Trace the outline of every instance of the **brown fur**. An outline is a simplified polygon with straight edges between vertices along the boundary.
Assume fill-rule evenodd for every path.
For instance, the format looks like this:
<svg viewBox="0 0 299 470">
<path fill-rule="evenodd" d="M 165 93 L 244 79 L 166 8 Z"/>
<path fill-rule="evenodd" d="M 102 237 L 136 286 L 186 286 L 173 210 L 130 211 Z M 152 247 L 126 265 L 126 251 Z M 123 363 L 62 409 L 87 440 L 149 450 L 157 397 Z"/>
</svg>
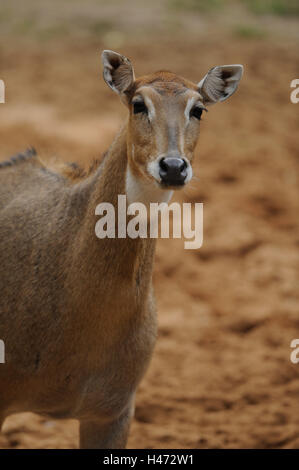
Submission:
<svg viewBox="0 0 299 470">
<path fill-rule="evenodd" d="M 42 164 L 38 157 L 34 148 L 30 148 L 25 151 L 16 155 L 11 157 L 9 160 L 6 160 L 2 162 L 0 162 L 0 169 L 3 168 L 11 167 L 11 166 L 26 162 L 28 162 L 32 164 L 40 163 L 42 166 Z"/>
<path fill-rule="evenodd" d="M 132 171 L 137 178 L 143 178 L 145 182 L 151 180 L 146 171 L 145 165 L 150 159 L 154 160 L 160 155 L 166 154 L 170 152 L 183 154 L 192 163 L 194 149 L 199 135 L 199 121 L 194 121 L 185 132 L 185 121 L 184 112 L 188 99 L 193 96 L 197 96 L 199 102 L 201 97 L 197 89 L 195 84 L 171 72 L 165 71 L 160 71 L 137 79 L 126 94 L 128 98 L 128 105 L 130 110 L 128 143 L 134 143 L 135 151 L 134 157 L 131 152 L 131 145 L 128 146 L 128 155 Z M 147 120 L 136 118 L 132 113 L 132 109 L 131 104 L 133 97 L 140 93 L 144 96 L 149 96 L 154 104 L 157 114 L 154 125 L 150 126 Z M 169 127 L 174 128 L 175 140 L 173 147 L 176 147 L 177 151 L 169 148 Z M 180 148 L 180 137 L 184 132 L 184 148 Z"/>
<path fill-rule="evenodd" d="M 129 95 L 133 96 L 137 89 L 143 86 L 150 85 L 162 94 L 176 95 L 181 93 L 189 89 L 197 91 L 197 88 L 195 84 L 169 71 L 162 70 L 139 78 L 134 82 L 134 86 L 129 90 Z"/>
<path fill-rule="evenodd" d="M 125 446 L 135 390 L 150 359 L 156 333 L 154 304 L 150 285 L 154 246 L 154 240 L 108 239 L 100 240 L 96 238 L 94 230 L 96 218 L 93 211 L 100 201 L 109 201 L 116 204 L 118 194 L 124 194 L 126 159 L 126 133 L 124 129 L 114 143 L 102 166 L 76 183 L 39 165 L 23 164 L 3 167 L 0 172 L 0 232 L 1 240 L 0 315 L 1 335 L 6 347 L 6 363 L 0 366 L 0 414 L 2 418 L 14 412 L 32 411 L 56 417 L 71 417 L 81 420 L 81 444 L 88 447 L 120 447 Z M 97 428 L 97 437 L 87 437 L 93 428 Z M 121 432 L 118 427 L 119 422 L 123 423 Z"/>
<path fill-rule="evenodd" d="M 136 188 L 151 198 L 165 193 L 147 169 L 147 165 L 161 152 L 174 151 L 179 144 L 181 130 L 186 128 L 183 152 L 191 161 L 199 129 L 197 120 L 187 125 L 183 114 L 189 97 L 201 98 L 194 84 L 169 72 L 160 72 L 134 81 L 134 74 L 129 60 L 111 51 L 104 51 L 105 79 L 110 87 L 121 95 L 129 110 L 129 118 L 101 162 L 96 162 L 87 172 L 74 165 L 62 168 L 57 172 L 49 168 L 30 150 L 0 165 L 0 338 L 5 341 L 6 363 L 0 365 L 0 425 L 8 414 L 23 411 L 32 411 L 56 418 L 77 418 L 80 422 L 80 447 L 105 448 L 125 447 L 133 408 L 136 389 L 150 361 L 156 337 L 156 313 L 152 285 L 152 274 L 155 240 L 148 238 L 110 238 L 98 239 L 95 234 L 95 208 L 101 202 L 108 202 L 117 207 L 118 195 L 132 193 Z M 135 93 L 142 93 L 155 102 L 156 116 L 150 126 L 147 116 L 133 115 L 131 101 Z M 128 185 L 127 174 L 135 175 Z"/>
<path fill-rule="evenodd" d="M 87 169 L 82 167 L 75 162 L 71 163 L 61 164 L 56 166 L 56 170 L 67 178 L 74 182 L 78 182 L 81 180 L 86 178 L 96 171 L 103 162 L 106 155 L 105 153 L 101 158 L 97 158 L 92 161 L 91 165 Z"/>
</svg>

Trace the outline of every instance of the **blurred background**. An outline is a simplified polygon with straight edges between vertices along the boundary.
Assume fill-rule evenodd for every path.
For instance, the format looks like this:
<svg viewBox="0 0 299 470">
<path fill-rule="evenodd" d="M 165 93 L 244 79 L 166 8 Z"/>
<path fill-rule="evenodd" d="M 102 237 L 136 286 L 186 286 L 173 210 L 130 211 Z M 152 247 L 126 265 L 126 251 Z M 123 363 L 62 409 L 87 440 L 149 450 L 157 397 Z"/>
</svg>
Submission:
<svg viewBox="0 0 299 470">
<path fill-rule="evenodd" d="M 136 417 L 130 434 L 129 448 L 168 448 L 299 447 L 299 366 L 290 362 L 290 341 L 299 337 L 299 200 L 298 196 L 299 170 L 298 132 L 299 106 L 290 102 L 290 82 L 299 76 L 299 4 L 297 0 L 137 0 L 45 0 L 0 0 L 0 77 L 6 84 L 6 103 L 0 105 L 0 158 L 4 159 L 33 145 L 44 158 L 80 162 L 86 166 L 108 147 L 126 114 L 125 108 L 103 82 L 100 64 L 101 49 L 113 49 L 129 57 L 134 64 L 136 76 L 166 68 L 196 82 L 214 65 L 241 63 L 246 68 L 238 92 L 226 102 L 213 106 L 203 120 L 194 169 L 197 179 L 175 198 L 181 202 L 204 202 L 204 244 L 199 251 L 184 250 L 183 240 L 162 240 L 158 242 L 154 279 L 158 306 L 159 336 L 153 360 L 137 396 Z M 31 414 L 20 414 L 9 418 L 0 437 L 0 448 L 77 447 L 78 424 L 70 421 L 53 421 Z"/>
</svg>

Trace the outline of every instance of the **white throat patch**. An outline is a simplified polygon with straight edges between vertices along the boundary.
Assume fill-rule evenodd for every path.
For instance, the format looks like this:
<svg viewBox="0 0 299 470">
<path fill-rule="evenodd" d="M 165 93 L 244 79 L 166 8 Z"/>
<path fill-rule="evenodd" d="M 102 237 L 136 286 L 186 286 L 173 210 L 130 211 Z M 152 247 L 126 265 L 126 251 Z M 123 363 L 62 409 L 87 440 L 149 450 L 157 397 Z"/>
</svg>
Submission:
<svg viewBox="0 0 299 470">
<path fill-rule="evenodd" d="M 164 190 L 158 187 L 154 181 L 152 182 L 141 181 L 133 175 L 128 163 L 126 173 L 126 192 L 128 204 L 131 204 L 136 202 L 140 202 L 147 206 L 151 203 L 169 202 L 173 194 L 173 190 Z"/>
</svg>

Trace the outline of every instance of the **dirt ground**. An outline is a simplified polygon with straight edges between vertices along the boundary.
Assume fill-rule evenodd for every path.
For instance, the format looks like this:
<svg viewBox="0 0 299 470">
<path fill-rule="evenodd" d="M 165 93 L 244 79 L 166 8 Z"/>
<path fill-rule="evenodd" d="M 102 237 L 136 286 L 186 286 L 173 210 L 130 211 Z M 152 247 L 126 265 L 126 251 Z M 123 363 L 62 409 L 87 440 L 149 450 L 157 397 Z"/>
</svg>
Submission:
<svg viewBox="0 0 299 470">
<path fill-rule="evenodd" d="M 298 141 L 299 107 L 290 102 L 290 81 L 298 77 L 298 41 L 289 38 L 238 38 L 218 33 L 213 35 L 197 35 L 180 39 L 128 42 L 118 49 L 133 61 L 137 75 L 165 68 L 198 82 L 211 66 L 229 63 L 243 63 L 246 71 L 238 93 L 225 103 L 213 106 L 203 120 L 194 169 L 197 179 L 175 198 L 180 201 L 204 203 L 204 243 L 200 250 L 184 250 L 183 240 L 159 240 L 157 249 L 154 278 L 158 308 L 159 336 L 152 363 L 138 391 L 136 414 L 131 430 L 128 448 L 299 448 L 299 365 L 290 362 L 290 340 L 299 337 L 299 196 L 299 158 Z M 7 42 L 0 45 L 0 78 L 6 82 L 6 103 L 0 106 L 0 158 L 4 159 L 33 144 L 42 156 L 87 163 L 107 148 L 127 111 L 101 79 L 99 53 L 107 45 L 103 41 L 85 37 L 74 42 L 70 39 L 45 41 Z M 72 421 L 50 421 L 34 414 L 20 414 L 7 418 L 0 439 L 1 448 L 76 448 L 78 436 L 77 423 Z"/>
</svg>

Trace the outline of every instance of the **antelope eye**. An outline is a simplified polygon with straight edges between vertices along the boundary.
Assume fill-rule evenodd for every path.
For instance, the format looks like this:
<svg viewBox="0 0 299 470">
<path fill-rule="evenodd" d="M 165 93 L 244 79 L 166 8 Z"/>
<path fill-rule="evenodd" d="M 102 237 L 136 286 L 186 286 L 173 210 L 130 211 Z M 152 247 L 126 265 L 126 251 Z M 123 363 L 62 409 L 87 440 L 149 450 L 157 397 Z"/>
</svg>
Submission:
<svg viewBox="0 0 299 470">
<path fill-rule="evenodd" d="M 141 101 L 137 101 L 133 103 L 133 110 L 134 114 L 142 113 L 147 114 L 147 108 L 144 102 Z"/>
<path fill-rule="evenodd" d="M 202 115 L 203 109 L 199 107 L 195 107 L 191 110 L 190 115 L 190 117 L 194 117 L 199 120 L 200 120 Z"/>
</svg>

